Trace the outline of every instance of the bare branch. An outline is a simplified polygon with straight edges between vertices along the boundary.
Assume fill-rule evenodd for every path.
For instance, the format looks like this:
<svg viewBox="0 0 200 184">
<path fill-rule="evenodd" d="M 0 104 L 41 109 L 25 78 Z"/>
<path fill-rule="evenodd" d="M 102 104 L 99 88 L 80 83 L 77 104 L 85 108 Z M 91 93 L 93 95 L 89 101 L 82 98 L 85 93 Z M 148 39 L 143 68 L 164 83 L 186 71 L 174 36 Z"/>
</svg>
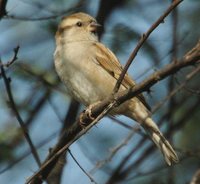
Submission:
<svg viewBox="0 0 200 184">
<path fill-rule="evenodd" d="M 142 172 L 138 172 L 126 179 L 126 181 L 130 181 L 134 182 L 132 181 L 138 178 L 141 177 L 142 177 L 153 174 L 157 172 L 168 168 L 169 167 L 165 165 L 161 165 L 161 166 L 156 167 L 153 169 L 149 171 Z M 192 153 L 191 152 L 190 150 L 189 153 L 186 151 L 181 150 L 177 148 L 175 149 L 180 152 L 185 152 L 187 156 L 186 158 L 186 155 L 183 159 L 182 157 L 181 160 L 184 160 L 188 158 L 196 156 L 197 157 L 199 157 L 199 155 L 195 155 L 198 154 L 199 154 L 199 150 L 195 150 L 195 151 L 196 154 Z M 192 184 L 191 182 L 190 184 Z M 197 184 L 196 182 L 195 184 Z"/>
<path fill-rule="evenodd" d="M 12 19 L 24 21 L 44 21 L 52 19 L 55 19 L 64 15 L 70 13 L 74 12 L 74 10 L 79 8 L 81 7 L 83 3 L 82 1 L 78 1 L 74 6 L 66 10 L 60 12 L 54 15 L 41 17 L 31 17 L 19 16 L 8 14 L 7 14 L 5 18 L 10 19 Z"/>
<path fill-rule="evenodd" d="M 18 58 L 17 56 L 19 51 L 20 46 L 16 46 L 18 47 L 14 48 L 14 55 L 12 59 L 3 65 L 6 67 L 8 67 L 14 63 Z"/>
<path fill-rule="evenodd" d="M 13 160 L 12 161 L 12 162 L 0 170 L 0 175 L 4 173 L 20 162 L 31 154 L 31 152 L 32 151 L 29 150 L 25 151 L 22 155 L 18 157 Z M 56 131 L 53 133 L 45 139 L 43 140 L 35 146 L 38 149 L 45 145 L 54 139 L 55 139 L 55 138 L 58 134 L 58 132 Z"/>
<path fill-rule="evenodd" d="M 196 74 L 200 72 L 200 66 L 199 66 L 196 68 L 190 73 L 186 76 L 186 80 L 180 84 L 179 85 L 178 87 L 177 87 L 173 90 L 159 103 L 153 108 L 151 113 L 155 113 L 165 102 L 171 98 L 178 92 L 182 89 L 186 87 L 185 86 Z"/>
<path fill-rule="evenodd" d="M 113 91 L 115 94 L 119 89 L 122 81 L 123 81 L 125 74 L 126 74 L 129 67 L 136 56 L 138 52 L 150 35 L 160 24 L 164 22 L 164 20 L 171 12 L 173 10 L 184 0 L 175 0 L 170 6 L 164 13 L 164 14 L 160 16 L 158 20 L 151 26 L 147 32 L 142 35 L 137 45 L 131 54 L 121 74 L 120 75 L 119 79 L 117 81 Z"/>
<path fill-rule="evenodd" d="M 28 130 L 26 127 L 26 126 L 19 113 L 13 97 L 11 88 L 10 83 L 11 82 L 10 78 L 7 77 L 4 68 L 4 66 L 0 60 L 0 62 L 1 74 L 3 78 L 5 85 L 9 100 L 10 100 L 11 107 L 20 125 L 23 132 L 24 136 L 30 147 L 32 153 L 39 167 L 41 164 L 39 157 L 32 141 L 29 135 Z M 18 49 L 15 49 L 15 53 L 13 58 L 10 62 L 11 64 L 16 60 L 19 47 Z"/>
<path fill-rule="evenodd" d="M 73 155 L 69 149 L 68 150 L 68 151 L 70 155 L 75 162 L 78 166 L 86 175 L 91 181 L 92 182 L 96 184 L 97 184 L 97 183 L 90 174 L 86 171 L 85 170 L 79 163 Z"/>
<path fill-rule="evenodd" d="M 58 142 L 50 152 L 48 156 L 47 155 L 47 160 L 53 155 L 60 149 L 65 145 L 67 138 L 68 135 L 67 132 L 73 124 L 75 122 L 80 106 L 80 104 L 76 101 L 73 99 L 71 99 L 71 102 L 67 111 L 64 121 L 62 121 L 57 113 L 54 108 L 55 114 L 56 114 L 63 124 L 62 128 L 60 132 L 60 136 Z M 67 152 L 64 152 L 59 158 L 55 165 L 48 176 L 47 180 L 48 184 L 53 183 L 60 183 L 62 175 L 63 170 L 66 162 L 66 156 Z"/>
<path fill-rule="evenodd" d="M 119 92 L 118 95 L 114 95 L 114 98 L 117 99 L 120 104 L 133 97 L 144 91 L 148 91 L 150 87 L 157 83 L 159 81 L 179 71 L 180 69 L 190 65 L 194 65 L 199 63 L 200 61 L 200 40 L 197 45 L 189 52 L 185 55 L 183 59 L 179 60 L 179 62 L 174 62 L 165 66 L 164 68 L 156 72 L 155 72 L 151 75 L 145 80 L 139 84 L 135 86 L 131 89 L 121 92 L 121 95 Z"/>
<path fill-rule="evenodd" d="M 194 95 L 200 96 L 200 89 L 193 89 L 187 86 L 183 86 L 185 87 L 183 89 L 189 93 L 193 94 Z M 176 80 L 177 84 L 181 84 L 181 83 L 177 78 Z"/>
<path fill-rule="evenodd" d="M 108 117 L 112 120 L 114 120 L 112 121 L 118 124 L 127 129 L 132 130 L 133 128 L 133 127 L 120 120 L 113 116 L 108 115 Z"/>
<path fill-rule="evenodd" d="M 7 68 L 15 62 L 18 58 L 17 59 L 18 52 L 20 47 L 18 45 L 15 49 L 14 47 L 14 54 L 13 58 L 9 61 L 3 64 L 2 62 L 1 64 L 2 66 Z M 0 75 L 1 77 L 1 73 L 0 71 Z"/>
<path fill-rule="evenodd" d="M 90 171 L 91 173 L 96 171 L 98 169 L 102 167 L 107 163 L 110 162 L 120 149 L 124 146 L 128 144 L 128 143 L 135 134 L 136 133 L 134 132 L 139 130 L 138 127 L 133 127 L 132 130 L 124 140 L 118 145 L 110 150 L 110 155 L 105 159 L 97 162 L 96 166 Z"/>
</svg>

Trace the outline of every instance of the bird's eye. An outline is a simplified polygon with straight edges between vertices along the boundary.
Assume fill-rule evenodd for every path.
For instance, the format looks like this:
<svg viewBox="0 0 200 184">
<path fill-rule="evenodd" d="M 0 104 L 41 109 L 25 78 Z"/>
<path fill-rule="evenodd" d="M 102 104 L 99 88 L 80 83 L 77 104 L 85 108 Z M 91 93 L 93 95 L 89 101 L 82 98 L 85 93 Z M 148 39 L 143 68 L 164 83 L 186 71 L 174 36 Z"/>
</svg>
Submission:
<svg viewBox="0 0 200 184">
<path fill-rule="evenodd" d="M 83 26 L 82 25 L 82 21 L 81 23 L 80 21 L 75 24 L 79 27 Z"/>
</svg>

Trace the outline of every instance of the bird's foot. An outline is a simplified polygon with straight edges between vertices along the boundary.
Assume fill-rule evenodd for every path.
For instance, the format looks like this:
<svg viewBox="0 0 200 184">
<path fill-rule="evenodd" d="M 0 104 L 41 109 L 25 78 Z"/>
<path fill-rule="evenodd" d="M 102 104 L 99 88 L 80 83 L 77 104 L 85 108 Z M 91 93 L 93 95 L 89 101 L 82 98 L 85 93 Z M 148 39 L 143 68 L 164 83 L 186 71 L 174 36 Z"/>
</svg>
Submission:
<svg viewBox="0 0 200 184">
<path fill-rule="evenodd" d="M 88 125 L 87 120 L 87 119 L 91 121 L 93 121 L 97 118 L 93 116 L 92 111 L 93 107 L 94 107 L 101 102 L 96 102 L 92 104 L 87 107 L 87 109 L 82 112 L 80 116 L 80 125 L 82 128 L 83 129 Z"/>
</svg>

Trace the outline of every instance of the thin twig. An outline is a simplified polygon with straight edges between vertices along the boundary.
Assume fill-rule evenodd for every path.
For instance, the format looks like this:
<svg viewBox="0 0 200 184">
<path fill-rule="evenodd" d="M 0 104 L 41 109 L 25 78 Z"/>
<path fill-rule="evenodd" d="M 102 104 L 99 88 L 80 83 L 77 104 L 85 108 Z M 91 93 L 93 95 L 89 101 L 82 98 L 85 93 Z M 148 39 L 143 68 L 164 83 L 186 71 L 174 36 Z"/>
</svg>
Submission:
<svg viewBox="0 0 200 184">
<path fill-rule="evenodd" d="M 92 182 L 96 184 L 97 184 L 97 183 L 89 173 L 82 167 L 73 155 L 70 150 L 69 148 L 68 151 L 70 155 L 75 162 L 78 166 L 83 172 L 83 173 L 87 174 L 86 175 L 91 181 Z"/>
<path fill-rule="evenodd" d="M 64 120 L 63 120 L 60 118 L 59 117 L 59 115 L 55 109 L 54 109 L 56 114 L 58 117 L 60 119 L 63 125 L 60 131 L 60 135 L 57 144 L 52 148 L 47 157 L 47 160 L 65 145 L 68 138 L 68 134 L 67 133 L 70 129 L 70 128 L 76 120 L 76 118 L 78 114 L 80 106 L 80 104 L 76 101 L 73 99 L 71 99 L 71 101 Z M 66 156 L 67 152 L 65 152 L 61 155 L 48 176 L 47 181 L 47 183 L 52 184 L 56 183 L 60 183 L 62 176 L 63 171 L 66 161 Z"/>
<path fill-rule="evenodd" d="M 10 15 L 8 13 L 7 17 L 6 15 L 5 18 L 10 19 L 18 20 L 23 21 L 43 21 L 57 18 L 61 16 L 62 16 L 68 12 L 69 11 L 64 11 L 60 13 L 55 15 L 40 17 L 35 17 L 37 18 L 31 17 L 26 17 L 22 16 Z"/>
<path fill-rule="evenodd" d="M 168 169 L 168 166 L 164 165 L 160 165 L 162 166 L 159 166 L 150 171 L 142 172 L 138 172 L 126 179 L 126 181 L 132 181 L 140 177 L 142 177 L 153 174 L 159 171 L 166 169 Z M 193 157 L 199 158 L 200 154 L 199 155 L 199 150 L 187 151 L 184 150 L 184 151 L 178 148 L 176 148 L 176 151 L 181 153 L 185 155 L 180 158 L 180 162 L 182 162 L 182 161 L 190 158 Z"/>
<path fill-rule="evenodd" d="M 2 66 L 7 68 L 15 62 L 18 58 L 17 59 L 18 52 L 20 47 L 18 45 L 15 49 L 14 47 L 14 54 L 13 58 L 9 61 L 5 63 L 0 62 L 2 63 L 1 64 Z M 0 75 L 1 77 L 1 73 L 0 71 Z"/>
<path fill-rule="evenodd" d="M 39 157 L 32 141 L 30 137 L 27 129 L 26 126 L 19 113 L 13 97 L 11 88 L 10 84 L 11 80 L 7 77 L 4 69 L 4 65 L 2 63 L 0 59 L 1 76 L 2 75 L 5 85 L 8 97 L 10 101 L 11 107 L 21 127 L 25 138 L 29 145 L 34 158 L 36 158 L 35 159 L 39 167 L 41 164 Z M 16 61 L 17 56 L 14 56 L 13 62 L 11 59 L 11 63 L 13 63 L 15 59 Z M 14 52 L 18 52 L 18 50 Z"/>
<path fill-rule="evenodd" d="M 156 111 L 160 109 L 160 108 L 164 103 L 170 99 L 178 92 L 185 87 L 185 86 L 196 74 L 200 72 L 200 65 L 196 68 L 185 77 L 187 78 L 172 91 L 165 97 L 162 101 L 152 108 L 152 112 L 151 112 L 152 114 L 156 112 Z"/>
<path fill-rule="evenodd" d="M 31 152 L 32 151 L 29 150 L 25 151 L 22 155 L 18 157 L 13 160 L 12 161 L 12 162 L 5 167 L 0 170 L 0 175 L 11 169 L 11 168 L 23 160 L 31 154 Z M 50 136 L 49 136 L 37 144 L 36 145 L 35 147 L 38 149 L 45 145 L 54 139 L 56 139 L 54 138 L 58 135 L 58 131 L 53 132 Z"/>
<path fill-rule="evenodd" d="M 151 175 L 158 172 L 169 168 L 167 167 L 169 166 L 163 165 L 156 167 L 149 171 L 143 172 L 138 172 L 126 179 L 126 181 L 132 181 L 133 183 L 133 180 L 140 178 L 138 177 L 142 177 L 146 176 Z M 183 153 L 185 153 L 185 156 L 180 159 L 182 161 L 186 159 L 189 159 L 190 157 L 194 157 L 194 156 L 198 158 L 199 158 L 198 151 L 199 150 L 196 150 L 192 151 L 196 153 L 195 154 L 190 151 L 186 152 L 188 151 L 179 150 L 181 149 L 176 148 L 176 151 Z"/>
<path fill-rule="evenodd" d="M 15 48 L 14 49 L 14 55 L 12 59 L 6 63 L 4 64 L 3 65 L 8 68 L 8 67 L 14 63 L 18 58 L 17 56 L 19 51 L 20 46 L 19 45 Z"/>
<path fill-rule="evenodd" d="M 90 173 L 94 173 L 97 169 L 102 168 L 106 163 L 110 162 L 120 149 L 124 146 L 128 144 L 128 143 L 135 134 L 135 127 L 133 127 L 133 129 L 128 135 L 120 144 L 115 147 L 111 149 L 110 154 L 106 159 L 102 160 L 97 162 L 95 167 L 90 171 Z M 137 127 L 136 132 L 138 129 Z"/>
<path fill-rule="evenodd" d="M 112 121 L 113 119 L 113 123 L 114 122 L 129 130 L 132 130 L 133 128 L 133 127 L 116 118 L 117 117 L 113 116 L 108 115 L 108 116 Z"/>
<path fill-rule="evenodd" d="M 55 19 L 69 13 L 75 12 L 73 11 L 79 9 L 82 5 L 83 2 L 81 1 L 79 2 L 72 7 L 66 10 L 64 10 L 60 12 L 55 15 L 46 16 L 42 17 L 32 17 L 18 16 L 10 14 L 7 14 L 5 17 L 5 18 L 10 19 L 12 19 L 24 21 L 44 21 L 52 19 Z"/>
<path fill-rule="evenodd" d="M 160 70 L 155 72 L 151 75 L 145 80 L 139 84 L 130 89 L 120 92 L 118 92 L 115 96 L 114 94 L 114 99 L 117 99 L 119 104 L 120 104 L 133 97 L 139 94 L 144 91 L 148 91 L 150 88 L 152 86 L 158 82 L 158 81 L 162 80 L 167 77 L 177 72 L 182 68 L 190 65 L 194 65 L 199 63 L 200 61 L 200 40 L 195 47 L 189 52 L 178 62 L 174 62 L 165 66 L 164 68 Z M 145 89 L 143 88 L 145 85 Z M 140 89 L 142 90 L 137 90 Z"/>
<path fill-rule="evenodd" d="M 136 56 L 138 52 L 150 35 L 161 23 L 163 23 L 165 18 L 170 14 L 172 10 L 176 8 L 183 0 L 175 0 L 170 6 L 164 13 L 164 14 L 160 16 L 158 20 L 151 26 L 147 32 L 142 35 L 137 45 L 131 54 L 124 68 L 119 77 L 113 90 L 113 94 L 114 93 L 118 92 L 119 89 L 122 81 L 123 81 L 125 74 L 126 74 L 129 67 Z"/>
<path fill-rule="evenodd" d="M 184 86 L 184 88 L 183 89 L 189 93 L 194 94 L 192 95 L 200 96 L 200 89 L 193 89 L 190 87 Z M 176 79 L 176 83 L 180 85 L 181 83 L 176 77 L 175 81 Z"/>
</svg>

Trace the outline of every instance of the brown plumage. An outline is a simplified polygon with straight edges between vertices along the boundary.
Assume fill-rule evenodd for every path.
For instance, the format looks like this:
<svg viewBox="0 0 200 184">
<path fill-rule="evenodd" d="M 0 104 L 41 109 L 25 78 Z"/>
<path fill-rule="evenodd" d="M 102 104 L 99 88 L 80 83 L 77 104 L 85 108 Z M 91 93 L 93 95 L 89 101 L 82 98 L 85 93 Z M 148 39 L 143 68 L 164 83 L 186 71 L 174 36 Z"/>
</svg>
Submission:
<svg viewBox="0 0 200 184">
<path fill-rule="evenodd" d="M 55 59 L 55 64 L 56 70 L 59 76 L 68 89 L 69 93 L 80 102 L 87 106 L 102 100 L 112 93 L 114 86 L 122 71 L 122 67 L 115 55 L 111 51 L 98 41 L 98 39 L 95 33 L 98 25 L 94 18 L 84 13 L 77 13 L 63 18 L 56 34 L 56 50 L 54 55 Z M 111 114 L 119 114 L 124 115 L 138 122 L 145 130 L 151 139 L 161 151 L 168 165 L 178 162 L 178 157 L 170 144 L 164 137 L 155 123 L 149 116 L 149 112 L 150 108 L 142 94 L 141 94 L 122 104 L 118 107 L 112 110 Z M 134 86 L 136 82 L 130 78 L 128 74 L 126 74 L 119 90 L 124 90 Z"/>
</svg>

